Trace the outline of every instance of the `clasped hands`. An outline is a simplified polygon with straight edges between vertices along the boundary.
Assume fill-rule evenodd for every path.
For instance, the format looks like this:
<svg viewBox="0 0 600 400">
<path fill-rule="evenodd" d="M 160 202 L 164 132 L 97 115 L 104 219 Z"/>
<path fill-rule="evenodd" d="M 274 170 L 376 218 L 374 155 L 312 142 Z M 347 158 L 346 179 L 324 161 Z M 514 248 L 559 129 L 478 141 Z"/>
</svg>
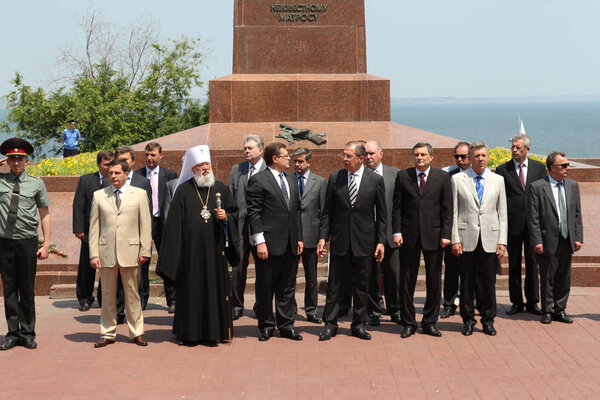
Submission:
<svg viewBox="0 0 600 400">
<path fill-rule="evenodd" d="M 385 247 L 382 243 L 378 243 L 375 250 L 374 256 L 377 262 L 382 262 L 384 255 L 385 251 Z M 317 246 L 317 253 L 319 256 L 323 256 L 327 254 L 327 250 L 325 248 L 325 240 L 323 239 L 319 239 Z"/>
</svg>

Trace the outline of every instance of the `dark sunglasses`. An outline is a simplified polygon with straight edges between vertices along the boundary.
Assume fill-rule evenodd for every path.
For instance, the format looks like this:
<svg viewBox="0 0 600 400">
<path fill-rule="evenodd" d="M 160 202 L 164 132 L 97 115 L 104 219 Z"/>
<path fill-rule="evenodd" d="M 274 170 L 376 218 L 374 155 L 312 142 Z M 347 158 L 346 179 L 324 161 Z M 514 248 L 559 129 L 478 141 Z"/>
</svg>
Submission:
<svg viewBox="0 0 600 400">
<path fill-rule="evenodd" d="M 465 159 L 469 156 L 466 154 L 454 154 L 454 157 L 457 161 L 459 158 L 464 160 Z"/>
<path fill-rule="evenodd" d="M 568 163 L 564 163 L 562 164 L 555 164 L 553 165 L 561 168 L 564 169 L 570 166 L 570 164 Z"/>
</svg>

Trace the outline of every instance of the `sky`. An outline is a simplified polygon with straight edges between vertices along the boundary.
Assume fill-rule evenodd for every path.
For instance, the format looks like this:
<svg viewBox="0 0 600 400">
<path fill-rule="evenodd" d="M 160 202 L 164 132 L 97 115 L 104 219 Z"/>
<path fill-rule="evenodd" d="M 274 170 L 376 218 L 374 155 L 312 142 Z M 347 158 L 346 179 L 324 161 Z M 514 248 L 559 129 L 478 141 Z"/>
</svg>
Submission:
<svg viewBox="0 0 600 400">
<path fill-rule="evenodd" d="M 512 97 L 523 96 L 600 95 L 600 25 L 597 21 L 600 10 L 600 2 L 591 0 L 366 0 L 367 71 L 371 74 L 390 79 L 392 97 Z M 209 51 L 201 70 L 201 77 L 205 81 L 232 73 L 233 0 L 21 0 L 2 3 L 0 18 L 0 96 L 11 90 L 10 81 L 18 70 L 28 85 L 47 87 L 57 72 L 56 60 L 60 48 L 81 43 L 82 34 L 77 22 L 92 9 L 117 27 L 125 27 L 143 18 L 152 18 L 159 23 L 161 39 L 176 38 L 184 35 L 203 38 Z M 194 89 L 192 96 L 200 97 L 205 94 L 206 86 Z M 274 3 L 310 3 L 310 1 L 275 0 Z"/>
</svg>

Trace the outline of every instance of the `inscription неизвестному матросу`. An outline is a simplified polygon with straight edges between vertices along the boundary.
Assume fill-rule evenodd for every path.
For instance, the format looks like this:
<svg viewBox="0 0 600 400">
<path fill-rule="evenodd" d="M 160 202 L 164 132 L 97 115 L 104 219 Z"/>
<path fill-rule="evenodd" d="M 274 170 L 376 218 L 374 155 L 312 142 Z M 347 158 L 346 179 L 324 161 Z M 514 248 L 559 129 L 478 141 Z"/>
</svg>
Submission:
<svg viewBox="0 0 600 400">
<path fill-rule="evenodd" d="M 319 17 L 319 13 L 323 13 L 327 11 L 329 5 L 325 4 L 272 4 L 270 7 L 271 12 L 278 15 L 278 22 L 317 22 Z"/>
</svg>

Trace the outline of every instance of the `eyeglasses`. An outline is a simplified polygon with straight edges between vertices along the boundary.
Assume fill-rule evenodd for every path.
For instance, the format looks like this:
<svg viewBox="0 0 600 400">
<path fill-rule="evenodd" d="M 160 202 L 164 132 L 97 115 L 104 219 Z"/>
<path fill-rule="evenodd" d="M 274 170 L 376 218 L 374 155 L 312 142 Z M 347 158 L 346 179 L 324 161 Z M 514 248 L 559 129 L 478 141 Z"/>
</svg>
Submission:
<svg viewBox="0 0 600 400">
<path fill-rule="evenodd" d="M 277 155 L 278 158 L 290 159 L 291 157 L 288 155 Z"/>
<path fill-rule="evenodd" d="M 345 160 L 349 160 L 354 158 L 355 156 L 356 155 L 342 154 L 341 153 L 341 158 Z"/>
<path fill-rule="evenodd" d="M 570 163 L 565 163 L 561 164 L 555 164 L 553 165 L 561 168 L 564 169 L 570 166 Z"/>
<path fill-rule="evenodd" d="M 468 154 L 454 154 L 454 157 L 457 161 L 459 158 L 464 160 L 464 159 L 468 158 Z"/>
</svg>

